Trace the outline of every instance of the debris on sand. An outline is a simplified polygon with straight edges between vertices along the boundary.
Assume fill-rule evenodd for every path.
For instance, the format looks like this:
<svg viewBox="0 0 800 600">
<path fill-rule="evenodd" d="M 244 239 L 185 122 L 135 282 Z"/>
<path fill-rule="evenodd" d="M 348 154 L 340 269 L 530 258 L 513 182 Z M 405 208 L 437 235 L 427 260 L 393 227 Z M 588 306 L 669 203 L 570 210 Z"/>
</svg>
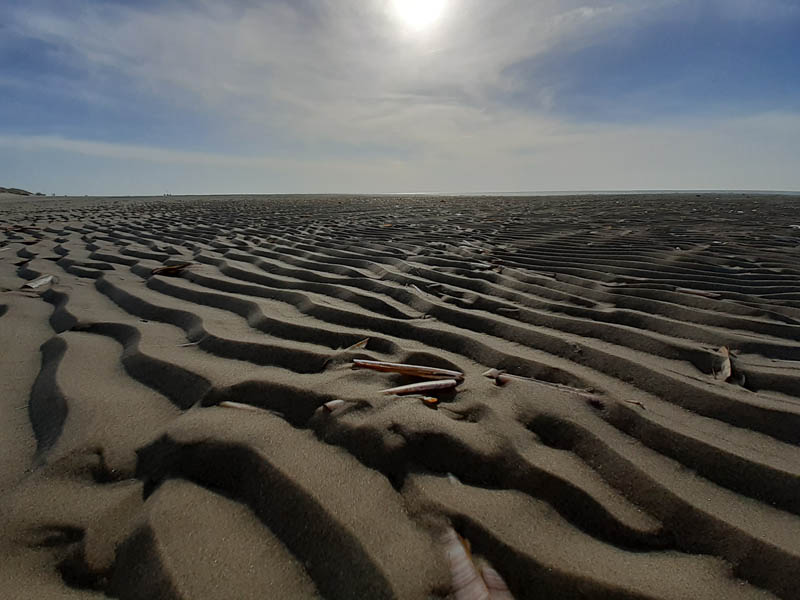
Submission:
<svg viewBox="0 0 800 600">
<path fill-rule="evenodd" d="M 715 378 L 721 379 L 726 382 L 732 375 L 732 362 L 729 349 L 725 346 L 724 346 L 719 349 L 718 353 L 722 356 L 722 361 L 720 371 L 715 374 Z"/>
<path fill-rule="evenodd" d="M 444 380 L 436 380 L 411 384 L 382 390 L 380 393 L 387 395 L 399 395 L 414 394 L 427 391 L 438 390 L 444 390 L 457 387 L 460 382 L 455 379 L 448 379 Z"/>
<path fill-rule="evenodd" d="M 188 267 L 192 265 L 192 263 L 180 263 L 182 264 L 159 267 L 151 270 L 151 275 L 158 275 L 174 277 L 180 276 L 181 273 Z"/>
<path fill-rule="evenodd" d="M 423 394 L 419 394 L 417 395 L 405 395 L 404 398 L 419 399 L 422 403 L 430 408 L 437 408 L 440 402 L 440 399 L 436 397 Z"/>
<path fill-rule="evenodd" d="M 561 384 L 554 383 L 524 376 L 510 374 L 500 369 L 492 368 L 483 373 L 483 376 L 494 380 L 497 386 L 501 386 L 513 380 L 517 380 L 558 389 L 564 391 L 591 397 L 596 397 L 592 389 L 581 388 L 577 388 Z"/>
<path fill-rule="evenodd" d="M 342 350 L 342 352 L 348 352 L 353 351 L 358 349 L 362 349 L 366 347 L 370 340 L 370 338 L 366 338 Z"/>
<path fill-rule="evenodd" d="M 487 564 L 481 565 L 481 575 L 489 591 L 489 600 L 514 600 L 512 595 L 507 585 L 498 572 Z"/>
<path fill-rule="evenodd" d="M 338 362 L 343 356 L 350 352 L 357 350 L 364 349 L 368 344 L 371 338 L 366 338 L 348 347 L 342 349 L 338 349 L 326 359 L 324 364 L 326 365 L 330 364 L 334 362 Z"/>
<path fill-rule="evenodd" d="M 252 405 L 231 401 L 223 401 L 218 404 L 219 407 L 229 408 L 254 412 L 260 412 L 264 410 L 258 407 Z"/>
<path fill-rule="evenodd" d="M 331 413 L 335 410 L 345 405 L 345 401 L 341 400 L 333 400 L 323 404 L 323 407 L 326 412 Z"/>
<path fill-rule="evenodd" d="M 453 379 L 462 380 L 464 376 L 463 372 L 426 366 L 396 363 L 355 359 L 353 362 L 354 367 L 365 368 L 378 371 L 396 373 L 428 379 Z"/>
<path fill-rule="evenodd" d="M 640 401 L 625 399 L 624 398 L 623 402 L 634 405 L 639 407 L 643 410 L 646 410 L 646 406 Z"/>
<path fill-rule="evenodd" d="M 605 409 L 605 405 L 603 401 L 598 398 L 589 398 L 588 401 L 588 405 L 595 409 L 599 410 L 603 410 Z"/>
<path fill-rule="evenodd" d="M 44 286 L 55 282 L 55 277 L 52 275 L 46 275 L 33 280 L 26 283 L 22 286 L 22 289 L 37 289 Z"/>
<path fill-rule="evenodd" d="M 730 383 L 735 383 L 743 387 L 746 379 L 744 373 L 736 369 L 733 359 L 733 354 L 727 346 L 723 346 L 718 350 L 718 354 L 721 358 L 721 364 L 719 371 L 713 370 L 714 378 Z"/>
<path fill-rule="evenodd" d="M 442 539 L 450 568 L 452 584 L 453 596 L 456 600 L 513 600 L 511 593 L 499 573 L 488 565 L 484 565 L 479 571 L 473 559 L 470 542 L 450 528 L 445 533 Z"/>
</svg>

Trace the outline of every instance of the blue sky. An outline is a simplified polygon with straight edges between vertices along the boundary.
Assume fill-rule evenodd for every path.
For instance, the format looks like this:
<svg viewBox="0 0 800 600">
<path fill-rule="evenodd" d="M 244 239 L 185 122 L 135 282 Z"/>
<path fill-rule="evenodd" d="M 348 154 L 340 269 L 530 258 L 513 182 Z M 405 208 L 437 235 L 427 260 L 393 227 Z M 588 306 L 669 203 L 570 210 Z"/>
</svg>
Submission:
<svg viewBox="0 0 800 600">
<path fill-rule="evenodd" d="M 402 18 L 409 0 L 107 1 L 4 0 L 0 5 L 0 184 L 50 193 L 97 194 L 341 192 L 467 192 L 622 189 L 800 189 L 800 3 L 793 0 L 609 0 L 596 2 L 564 0 L 443 0 L 438 20 L 417 28 Z"/>
</svg>

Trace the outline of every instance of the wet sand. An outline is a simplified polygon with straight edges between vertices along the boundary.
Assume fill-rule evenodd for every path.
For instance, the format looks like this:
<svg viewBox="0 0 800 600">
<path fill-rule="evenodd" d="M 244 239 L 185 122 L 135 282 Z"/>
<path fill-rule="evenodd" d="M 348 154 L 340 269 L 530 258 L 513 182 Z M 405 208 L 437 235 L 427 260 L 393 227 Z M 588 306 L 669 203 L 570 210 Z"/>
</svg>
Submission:
<svg viewBox="0 0 800 600">
<path fill-rule="evenodd" d="M 800 197 L 687 194 L 634 196 L 505 198 L 382 197 L 0 198 L 0 596 L 11 598 L 236 599 L 263 598 L 443 598 L 452 596 L 451 576 L 441 538 L 449 526 L 470 542 L 476 561 L 492 564 L 516 598 L 733 599 L 798 598 L 800 578 L 800 226 Z M 405 376 L 351 368 L 353 358 L 421 364 L 464 372 L 464 381 L 432 407 L 417 398 L 381 395 L 384 388 L 418 381 Z M 493 367 L 517 376 L 501 386 L 482 374 Z M 153 268 L 191 262 L 175 276 L 152 275 Z M 31 290 L 22 286 L 47 274 L 55 281 Z M 729 375 L 721 347 L 733 351 Z M 342 399 L 332 412 L 322 405 Z"/>
</svg>

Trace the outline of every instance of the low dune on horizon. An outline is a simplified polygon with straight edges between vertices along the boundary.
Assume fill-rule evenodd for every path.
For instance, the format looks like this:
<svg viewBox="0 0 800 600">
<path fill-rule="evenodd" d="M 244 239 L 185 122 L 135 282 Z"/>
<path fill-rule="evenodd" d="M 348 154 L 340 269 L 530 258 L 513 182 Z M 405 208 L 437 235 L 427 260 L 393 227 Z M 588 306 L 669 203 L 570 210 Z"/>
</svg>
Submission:
<svg viewBox="0 0 800 600">
<path fill-rule="evenodd" d="M 0 211 L 0 596 L 9 598 L 234 599 L 288 598 L 379 599 L 483 598 L 672 600 L 797 599 L 800 585 L 800 196 L 690 194 L 536 197 L 340 196 L 3 199 Z M 444 380 L 356 367 L 354 360 L 429 366 L 457 376 L 439 389 L 383 394 L 393 387 Z M 478 579 L 463 583 L 465 563 Z"/>
</svg>

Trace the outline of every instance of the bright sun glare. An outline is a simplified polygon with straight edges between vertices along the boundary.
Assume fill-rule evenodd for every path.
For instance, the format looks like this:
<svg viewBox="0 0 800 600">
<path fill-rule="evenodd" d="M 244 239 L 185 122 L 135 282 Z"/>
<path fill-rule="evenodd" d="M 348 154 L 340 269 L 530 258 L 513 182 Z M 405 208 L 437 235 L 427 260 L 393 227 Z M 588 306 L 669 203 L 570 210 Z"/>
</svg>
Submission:
<svg viewBox="0 0 800 600">
<path fill-rule="evenodd" d="M 436 23 L 441 17 L 445 7 L 446 0 L 392 0 L 395 13 L 404 24 L 408 27 L 415 30 L 422 30 L 430 27 Z"/>
</svg>

